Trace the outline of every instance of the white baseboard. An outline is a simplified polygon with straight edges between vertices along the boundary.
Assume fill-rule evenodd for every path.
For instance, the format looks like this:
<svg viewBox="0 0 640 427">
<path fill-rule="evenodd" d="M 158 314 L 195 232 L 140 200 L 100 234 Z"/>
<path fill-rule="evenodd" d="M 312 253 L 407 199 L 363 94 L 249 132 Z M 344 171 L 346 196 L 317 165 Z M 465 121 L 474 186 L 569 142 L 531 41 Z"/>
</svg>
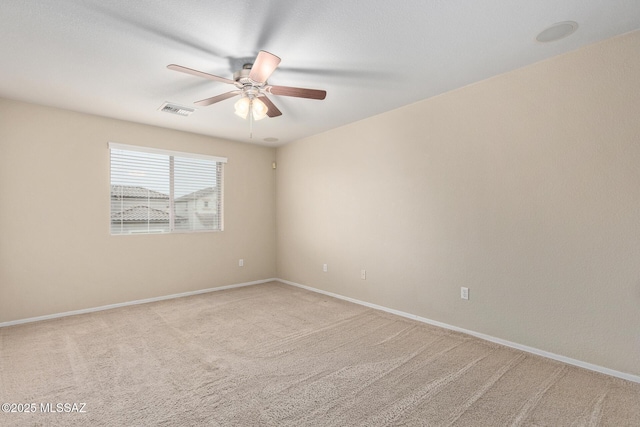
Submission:
<svg viewBox="0 0 640 427">
<path fill-rule="evenodd" d="M 193 291 L 150 298 L 108 305 L 53 314 L 11 321 L 0 323 L 0 327 L 4 327 L 40 321 L 81 314 L 89 313 L 117 308 L 177 298 L 218 291 L 242 287 L 260 284 L 279 280 L 274 278 L 267 279 L 230 285 Z"/>
<path fill-rule="evenodd" d="M 634 382 L 640 383 L 640 376 L 629 374 L 564 356 L 498 338 L 481 333 L 469 330 L 433 320 L 408 313 L 344 296 L 312 287 L 281 279 L 274 279 L 280 282 L 293 286 L 347 301 L 400 316 L 447 329 L 463 333 L 491 342 L 513 348 L 533 354 L 565 363 L 611 376 Z"/>
<path fill-rule="evenodd" d="M 485 340 L 572 365 L 593 371 L 630 381 L 640 383 L 640 376 L 629 374 L 567 357 L 531 347 L 451 325 L 408 313 L 344 296 L 279 278 L 272 278 L 199 290 L 150 298 L 114 304 L 41 316 L 16 320 L 0 323 L 0 328 L 5 327 L 75 315 L 95 312 L 117 308 L 189 296 L 224 290 L 261 284 L 273 281 L 277 281 L 289 285 L 354 303 L 432 325 L 467 334 Z"/>
</svg>

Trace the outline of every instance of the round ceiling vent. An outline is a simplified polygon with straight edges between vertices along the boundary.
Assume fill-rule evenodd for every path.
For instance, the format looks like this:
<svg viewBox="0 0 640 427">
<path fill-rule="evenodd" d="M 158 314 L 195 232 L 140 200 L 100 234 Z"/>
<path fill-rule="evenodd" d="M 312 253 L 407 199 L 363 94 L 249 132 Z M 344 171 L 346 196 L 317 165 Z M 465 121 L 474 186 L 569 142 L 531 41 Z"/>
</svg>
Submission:
<svg viewBox="0 0 640 427">
<path fill-rule="evenodd" d="M 544 43 L 556 41 L 566 37 L 570 35 L 576 31 L 578 27 L 578 23 L 571 21 L 562 22 L 556 23 L 552 25 L 540 33 L 536 38 L 537 41 Z"/>
</svg>

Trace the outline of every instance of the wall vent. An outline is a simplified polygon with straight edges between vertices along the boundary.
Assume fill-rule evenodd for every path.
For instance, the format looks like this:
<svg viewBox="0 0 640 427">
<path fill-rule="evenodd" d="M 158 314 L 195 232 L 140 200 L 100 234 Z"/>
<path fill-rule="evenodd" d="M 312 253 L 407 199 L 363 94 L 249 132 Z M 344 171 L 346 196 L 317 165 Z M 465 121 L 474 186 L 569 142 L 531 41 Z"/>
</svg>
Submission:
<svg viewBox="0 0 640 427">
<path fill-rule="evenodd" d="M 174 104 L 166 102 L 159 108 L 159 111 L 175 114 L 183 116 L 188 116 L 192 114 L 195 110 L 195 109 Z"/>
</svg>

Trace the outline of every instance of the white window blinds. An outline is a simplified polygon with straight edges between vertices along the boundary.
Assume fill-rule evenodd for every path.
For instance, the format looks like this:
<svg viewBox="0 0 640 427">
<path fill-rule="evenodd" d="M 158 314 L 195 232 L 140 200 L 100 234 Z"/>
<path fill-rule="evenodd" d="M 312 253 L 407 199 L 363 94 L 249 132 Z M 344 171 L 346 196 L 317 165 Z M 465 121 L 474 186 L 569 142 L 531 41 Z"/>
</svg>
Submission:
<svg viewBox="0 0 640 427">
<path fill-rule="evenodd" d="M 228 159 L 218 157 L 110 143 L 111 196 L 110 221 L 111 234 L 136 234 L 209 231 L 221 231 L 223 227 L 223 167 Z"/>
</svg>

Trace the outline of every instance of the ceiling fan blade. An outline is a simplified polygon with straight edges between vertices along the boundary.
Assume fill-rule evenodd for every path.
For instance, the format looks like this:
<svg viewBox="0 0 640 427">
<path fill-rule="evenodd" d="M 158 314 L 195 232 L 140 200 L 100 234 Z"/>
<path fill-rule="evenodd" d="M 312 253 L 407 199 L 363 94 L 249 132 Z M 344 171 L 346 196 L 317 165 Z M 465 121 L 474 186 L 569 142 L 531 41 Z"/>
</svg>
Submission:
<svg viewBox="0 0 640 427">
<path fill-rule="evenodd" d="M 201 106 L 207 106 L 227 99 L 235 96 L 241 93 L 241 91 L 237 90 L 236 91 L 232 91 L 225 93 L 209 98 L 198 101 L 197 100 L 194 104 Z"/>
<path fill-rule="evenodd" d="M 321 100 L 325 99 L 326 95 L 326 91 L 322 90 L 312 89 L 299 88 L 295 87 L 277 86 L 268 86 L 266 89 L 267 92 L 275 95 L 297 97 L 311 99 Z"/>
<path fill-rule="evenodd" d="M 280 58 L 266 51 L 260 51 L 250 71 L 249 77 L 252 81 L 260 84 L 265 83 L 278 66 L 281 60 Z"/>
<path fill-rule="evenodd" d="M 174 64 L 171 64 L 166 67 L 172 70 L 181 72 L 204 78 L 215 81 L 232 84 L 235 84 L 235 81 L 225 78 L 203 72 Z"/>
<path fill-rule="evenodd" d="M 282 115 L 282 113 L 273 103 L 267 96 L 263 95 L 258 98 L 266 105 L 268 109 L 267 114 L 270 118 L 276 117 Z"/>
</svg>

